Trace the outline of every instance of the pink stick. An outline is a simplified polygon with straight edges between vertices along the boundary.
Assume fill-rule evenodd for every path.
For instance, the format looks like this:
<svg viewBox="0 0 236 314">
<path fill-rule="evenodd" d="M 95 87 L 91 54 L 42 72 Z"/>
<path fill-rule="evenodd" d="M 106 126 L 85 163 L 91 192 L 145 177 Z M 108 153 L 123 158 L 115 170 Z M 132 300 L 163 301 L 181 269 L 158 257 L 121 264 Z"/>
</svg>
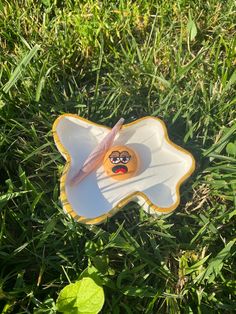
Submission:
<svg viewBox="0 0 236 314">
<path fill-rule="evenodd" d="M 72 186 L 79 183 L 93 171 L 97 169 L 100 165 L 101 164 L 106 153 L 110 148 L 112 145 L 114 141 L 115 137 L 124 123 L 124 119 L 122 117 L 115 125 L 112 129 L 95 148 L 89 155 L 85 161 L 83 165 L 77 174 L 71 179 L 70 184 Z"/>
</svg>

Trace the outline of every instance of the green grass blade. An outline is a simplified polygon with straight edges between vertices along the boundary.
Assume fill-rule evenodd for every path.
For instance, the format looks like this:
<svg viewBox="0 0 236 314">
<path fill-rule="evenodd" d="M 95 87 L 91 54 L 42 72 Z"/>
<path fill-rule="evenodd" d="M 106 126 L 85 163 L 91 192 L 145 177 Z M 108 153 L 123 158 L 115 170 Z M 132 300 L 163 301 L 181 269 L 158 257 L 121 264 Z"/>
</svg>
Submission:
<svg viewBox="0 0 236 314">
<path fill-rule="evenodd" d="M 17 81 L 20 77 L 28 64 L 29 64 L 31 60 L 35 55 L 40 48 L 40 45 L 36 44 L 23 58 L 18 65 L 11 75 L 7 83 L 4 85 L 3 90 L 6 93 L 8 93 L 11 88 L 15 85 Z"/>
</svg>

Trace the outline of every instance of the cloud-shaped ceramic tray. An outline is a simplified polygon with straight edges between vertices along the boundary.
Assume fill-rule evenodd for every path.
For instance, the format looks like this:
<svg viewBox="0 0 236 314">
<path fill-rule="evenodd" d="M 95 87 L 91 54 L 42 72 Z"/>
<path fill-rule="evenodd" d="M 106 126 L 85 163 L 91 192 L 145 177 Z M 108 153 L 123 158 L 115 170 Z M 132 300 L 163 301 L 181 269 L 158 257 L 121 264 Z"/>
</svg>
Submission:
<svg viewBox="0 0 236 314">
<path fill-rule="evenodd" d="M 112 216 L 130 201 L 136 201 L 147 213 L 154 214 L 169 213 L 177 207 L 180 201 L 179 189 L 182 182 L 190 176 L 194 170 L 195 166 L 195 161 L 191 154 L 187 151 L 170 141 L 164 122 L 158 118 L 150 117 L 145 117 L 128 124 L 124 125 L 115 140 L 113 145 L 128 145 L 139 154 L 140 162 L 140 168 L 137 175 L 124 181 L 117 181 L 107 176 L 102 166 L 92 173 L 77 185 L 72 186 L 69 184 L 70 180 L 79 170 L 90 153 L 94 148 L 104 137 L 110 130 L 110 128 L 102 125 L 97 124 L 73 114 L 64 114 L 56 119 L 53 125 L 53 135 L 57 148 L 66 160 L 64 171 L 60 181 L 61 199 L 64 210 L 79 222 L 89 224 L 97 224 L 102 222 Z"/>
</svg>

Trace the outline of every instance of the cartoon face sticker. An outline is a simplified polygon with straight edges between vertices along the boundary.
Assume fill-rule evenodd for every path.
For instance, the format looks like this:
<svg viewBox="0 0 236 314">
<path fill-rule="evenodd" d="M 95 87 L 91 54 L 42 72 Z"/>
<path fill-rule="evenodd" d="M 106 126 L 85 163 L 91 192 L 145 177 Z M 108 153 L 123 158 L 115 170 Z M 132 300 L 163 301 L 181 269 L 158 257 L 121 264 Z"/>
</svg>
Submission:
<svg viewBox="0 0 236 314">
<path fill-rule="evenodd" d="M 106 154 L 103 163 L 104 168 L 108 176 L 109 176 L 116 180 L 124 180 L 134 176 L 137 172 L 139 167 L 139 160 L 137 155 L 130 147 L 124 146 L 114 146 L 116 147 L 111 147 L 111 148 Z"/>
</svg>

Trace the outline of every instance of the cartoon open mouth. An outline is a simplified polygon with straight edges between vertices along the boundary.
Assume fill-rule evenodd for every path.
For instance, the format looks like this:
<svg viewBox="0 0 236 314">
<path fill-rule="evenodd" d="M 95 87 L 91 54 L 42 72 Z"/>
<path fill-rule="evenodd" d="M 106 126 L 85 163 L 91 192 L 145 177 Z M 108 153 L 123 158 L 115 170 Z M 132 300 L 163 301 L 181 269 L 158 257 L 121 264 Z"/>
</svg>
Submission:
<svg viewBox="0 0 236 314">
<path fill-rule="evenodd" d="M 128 172 L 128 168 L 124 165 L 117 165 L 112 168 L 112 172 L 118 174 L 118 173 L 122 173 L 123 174 Z"/>
</svg>

